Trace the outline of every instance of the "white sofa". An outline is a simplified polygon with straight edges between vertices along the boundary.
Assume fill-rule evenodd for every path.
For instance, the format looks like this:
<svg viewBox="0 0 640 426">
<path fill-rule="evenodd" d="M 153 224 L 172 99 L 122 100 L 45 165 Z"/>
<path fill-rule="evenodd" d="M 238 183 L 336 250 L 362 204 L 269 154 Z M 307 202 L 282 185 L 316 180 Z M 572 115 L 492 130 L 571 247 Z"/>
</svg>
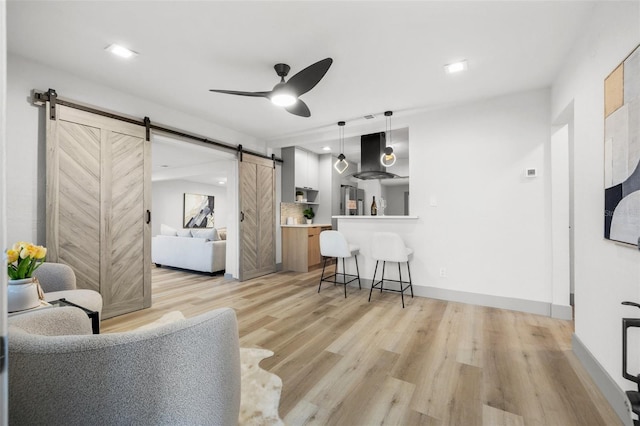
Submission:
<svg viewBox="0 0 640 426">
<path fill-rule="evenodd" d="M 226 240 L 221 240 L 211 241 L 204 238 L 159 235 L 152 238 L 152 262 L 159 266 L 168 266 L 196 271 L 212 273 L 225 270 L 226 258 Z"/>
</svg>

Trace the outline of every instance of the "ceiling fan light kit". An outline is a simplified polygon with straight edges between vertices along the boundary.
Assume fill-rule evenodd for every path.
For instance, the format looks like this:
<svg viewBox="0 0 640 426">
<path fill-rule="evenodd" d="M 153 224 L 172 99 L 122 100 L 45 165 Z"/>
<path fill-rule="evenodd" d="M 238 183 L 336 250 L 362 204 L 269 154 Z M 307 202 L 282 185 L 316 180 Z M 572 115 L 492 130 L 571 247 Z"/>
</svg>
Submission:
<svg viewBox="0 0 640 426">
<path fill-rule="evenodd" d="M 256 92 L 250 92 L 226 90 L 210 89 L 213 92 L 243 96 L 268 98 L 275 105 L 284 107 L 289 113 L 303 117 L 310 117 L 311 115 L 309 108 L 299 97 L 312 89 L 324 76 L 333 62 L 332 58 L 326 58 L 311 65 L 294 75 L 286 82 L 284 78 L 289 74 L 290 66 L 283 63 L 276 64 L 274 68 L 281 81 L 273 87 L 272 91 Z"/>
</svg>

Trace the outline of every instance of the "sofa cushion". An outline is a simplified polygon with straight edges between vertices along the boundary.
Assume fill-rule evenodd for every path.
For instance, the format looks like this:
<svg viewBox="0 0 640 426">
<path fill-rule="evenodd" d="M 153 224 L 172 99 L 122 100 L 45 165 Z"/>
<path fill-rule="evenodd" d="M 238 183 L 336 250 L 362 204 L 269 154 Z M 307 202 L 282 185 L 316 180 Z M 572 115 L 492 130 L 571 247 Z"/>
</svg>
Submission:
<svg viewBox="0 0 640 426">
<path fill-rule="evenodd" d="M 191 232 L 194 238 L 200 238 L 205 239 L 208 241 L 215 241 L 219 240 L 218 234 L 216 229 L 214 228 L 210 228 L 212 229 L 192 229 Z"/>
<path fill-rule="evenodd" d="M 180 229 L 178 230 L 177 231 L 177 236 L 182 237 L 192 237 L 192 234 L 190 229 Z"/>
<path fill-rule="evenodd" d="M 220 240 L 226 240 L 227 238 L 227 228 L 225 227 L 223 228 L 217 228 L 218 235 Z"/>
<path fill-rule="evenodd" d="M 176 229 L 164 224 L 161 224 L 161 229 L 160 227 L 161 235 L 172 236 L 176 236 L 178 235 Z"/>
</svg>

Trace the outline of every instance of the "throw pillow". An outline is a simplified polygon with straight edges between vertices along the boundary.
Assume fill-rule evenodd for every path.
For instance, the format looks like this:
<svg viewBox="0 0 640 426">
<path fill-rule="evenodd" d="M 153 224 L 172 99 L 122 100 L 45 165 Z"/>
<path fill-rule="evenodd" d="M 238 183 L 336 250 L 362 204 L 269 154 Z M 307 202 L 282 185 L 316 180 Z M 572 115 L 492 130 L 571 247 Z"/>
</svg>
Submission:
<svg viewBox="0 0 640 426">
<path fill-rule="evenodd" d="M 181 230 L 177 230 L 177 236 L 182 237 L 192 237 L 192 234 L 190 229 L 179 229 Z"/>
<path fill-rule="evenodd" d="M 220 240 L 226 240 L 227 238 L 227 228 L 225 227 L 223 228 L 219 228 L 217 229 L 218 235 Z"/>
<path fill-rule="evenodd" d="M 191 232 L 194 238 L 200 238 L 205 239 L 209 241 L 215 241 L 219 240 L 217 232 L 215 228 L 210 228 L 212 229 L 192 229 Z"/>
<path fill-rule="evenodd" d="M 164 224 L 161 224 L 161 235 L 172 236 L 178 236 L 177 231 L 176 229 Z"/>
</svg>

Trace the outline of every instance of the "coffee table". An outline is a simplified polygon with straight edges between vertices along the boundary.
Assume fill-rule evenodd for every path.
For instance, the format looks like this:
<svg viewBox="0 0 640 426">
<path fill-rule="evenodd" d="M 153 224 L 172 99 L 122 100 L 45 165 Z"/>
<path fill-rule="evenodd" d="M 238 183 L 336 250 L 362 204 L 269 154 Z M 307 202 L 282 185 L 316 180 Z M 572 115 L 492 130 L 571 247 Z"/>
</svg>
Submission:
<svg viewBox="0 0 640 426">
<path fill-rule="evenodd" d="M 52 307 L 59 307 L 70 306 L 78 308 L 84 311 L 88 316 L 92 323 L 92 328 L 93 334 L 100 334 L 100 324 L 99 315 L 97 311 L 93 311 L 69 301 L 64 298 L 48 302 Z"/>
</svg>

